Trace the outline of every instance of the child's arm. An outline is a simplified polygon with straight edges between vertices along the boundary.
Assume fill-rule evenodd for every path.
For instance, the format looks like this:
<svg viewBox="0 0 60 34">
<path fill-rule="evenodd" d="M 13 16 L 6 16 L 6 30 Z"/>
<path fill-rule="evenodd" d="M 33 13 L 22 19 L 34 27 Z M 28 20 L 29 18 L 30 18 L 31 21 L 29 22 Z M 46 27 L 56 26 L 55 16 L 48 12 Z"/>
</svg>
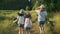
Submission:
<svg viewBox="0 0 60 34">
<path fill-rule="evenodd" d="M 30 23 L 32 27 L 32 21 L 30 19 Z"/>
<path fill-rule="evenodd" d="M 36 13 L 40 12 L 38 11 L 40 10 L 35 10 Z"/>
<path fill-rule="evenodd" d="M 37 7 L 35 10 L 36 13 L 39 13 L 39 9 Z"/>
<path fill-rule="evenodd" d="M 12 22 L 15 23 L 18 21 L 18 17 Z"/>
<path fill-rule="evenodd" d="M 47 16 L 46 15 L 46 20 L 49 21 L 49 17 Z"/>
<path fill-rule="evenodd" d="M 12 22 L 14 23 L 18 21 L 19 20 L 17 19 Z"/>
<path fill-rule="evenodd" d="M 45 15 L 46 21 L 49 21 L 49 18 L 47 12 L 45 12 Z"/>
</svg>

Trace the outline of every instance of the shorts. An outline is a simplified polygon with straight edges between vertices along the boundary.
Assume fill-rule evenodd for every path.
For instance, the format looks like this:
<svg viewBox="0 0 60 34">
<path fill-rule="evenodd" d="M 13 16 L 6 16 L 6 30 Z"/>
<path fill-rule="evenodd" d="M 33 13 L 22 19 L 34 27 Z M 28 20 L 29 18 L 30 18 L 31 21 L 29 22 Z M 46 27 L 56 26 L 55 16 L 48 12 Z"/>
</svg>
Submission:
<svg viewBox="0 0 60 34">
<path fill-rule="evenodd" d="M 31 27 L 26 27 L 25 30 L 26 32 L 30 31 Z"/>
<path fill-rule="evenodd" d="M 39 27 L 40 26 L 45 24 L 45 21 L 40 21 L 39 23 Z"/>
<path fill-rule="evenodd" d="M 20 26 L 18 23 L 18 26 L 24 28 L 24 24 L 20 24 Z"/>
</svg>

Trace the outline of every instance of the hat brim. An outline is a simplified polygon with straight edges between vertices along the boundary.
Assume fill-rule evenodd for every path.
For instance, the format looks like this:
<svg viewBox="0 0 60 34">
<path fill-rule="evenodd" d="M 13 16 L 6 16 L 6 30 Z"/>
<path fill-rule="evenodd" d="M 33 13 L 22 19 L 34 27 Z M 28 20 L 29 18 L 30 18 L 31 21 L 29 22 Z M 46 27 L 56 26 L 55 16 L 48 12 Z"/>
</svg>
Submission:
<svg viewBox="0 0 60 34">
<path fill-rule="evenodd" d="M 39 9 L 44 7 L 38 7 Z"/>
<path fill-rule="evenodd" d="M 25 13 L 21 13 L 19 14 L 23 14 Z"/>
</svg>

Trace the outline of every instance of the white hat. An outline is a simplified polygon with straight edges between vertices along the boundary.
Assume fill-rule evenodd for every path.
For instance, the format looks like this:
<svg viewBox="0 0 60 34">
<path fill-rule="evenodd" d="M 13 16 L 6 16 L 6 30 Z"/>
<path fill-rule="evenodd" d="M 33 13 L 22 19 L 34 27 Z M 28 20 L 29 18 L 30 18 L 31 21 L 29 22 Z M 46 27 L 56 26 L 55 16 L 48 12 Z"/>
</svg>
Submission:
<svg viewBox="0 0 60 34">
<path fill-rule="evenodd" d="M 46 7 L 42 4 L 42 6 L 41 4 L 39 8 L 44 8 Z"/>
<path fill-rule="evenodd" d="M 18 12 L 20 13 L 24 13 L 24 10 L 22 9 Z"/>
</svg>

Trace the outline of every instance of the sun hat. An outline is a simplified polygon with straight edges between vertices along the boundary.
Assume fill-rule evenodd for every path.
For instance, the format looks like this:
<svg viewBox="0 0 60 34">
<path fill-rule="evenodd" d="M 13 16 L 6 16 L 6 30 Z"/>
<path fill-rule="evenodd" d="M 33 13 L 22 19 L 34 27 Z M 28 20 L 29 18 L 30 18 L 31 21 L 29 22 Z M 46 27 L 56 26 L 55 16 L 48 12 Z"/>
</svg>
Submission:
<svg viewBox="0 0 60 34">
<path fill-rule="evenodd" d="M 22 9 L 18 12 L 21 14 L 25 13 L 24 12 L 24 9 Z"/>
<path fill-rule="evenodd" d="M 38 8 L 46 8 L 42 3 Z"/>
</svg>

